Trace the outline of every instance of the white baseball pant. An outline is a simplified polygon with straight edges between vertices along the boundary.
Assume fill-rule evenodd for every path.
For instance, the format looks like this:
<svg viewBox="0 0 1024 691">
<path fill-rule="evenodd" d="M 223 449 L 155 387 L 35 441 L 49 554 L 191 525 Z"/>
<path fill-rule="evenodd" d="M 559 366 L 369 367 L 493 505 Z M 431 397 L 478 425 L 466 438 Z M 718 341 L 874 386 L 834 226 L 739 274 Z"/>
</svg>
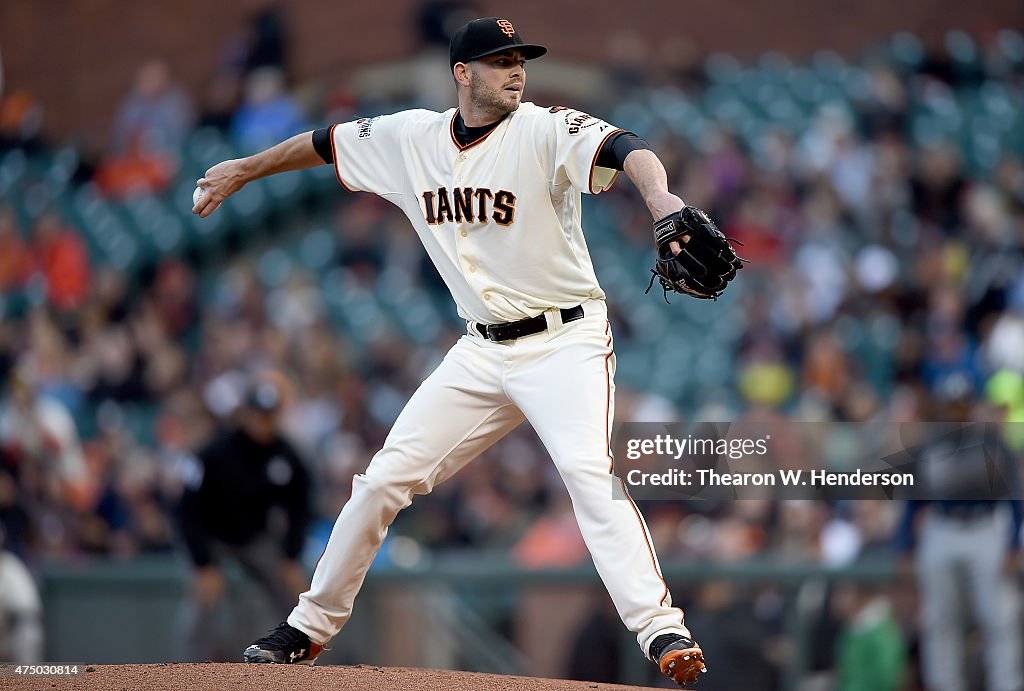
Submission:
<svg viewBox="0 0 1024 691">
<path fill-rule="evenodd" d="M 526 419 L 533 425 L 567 487 L 581 532 L 600 575 L 624 624 L 635 633 L 644 654 L 656 635 L 673 632 L 688 636 L 681 609 L 673 608 L 645 522 L 632 500 L 613 500 L 612 483 L 622 483 L 612 475 L 609 442 L 614 403 L 615 358 L 604 300 L 584 302 L 584 318 L 562 325 L 558 310 L 547 311 L 548 331 L 499 344 L 481 337 L 473 328 L 453 346 L 437 369 L 421 384 L 399 416 L 380 451 L 373 458 L 364 473 L 354 477 L 351 497 L 340 513 L 307 592 L 302 594 L 287 623 L 305 632 L 314 643 L 325 644 L 348 622 L 356 595 L 393 519 L 418 494 L 427 494 Z"/>
</svg>

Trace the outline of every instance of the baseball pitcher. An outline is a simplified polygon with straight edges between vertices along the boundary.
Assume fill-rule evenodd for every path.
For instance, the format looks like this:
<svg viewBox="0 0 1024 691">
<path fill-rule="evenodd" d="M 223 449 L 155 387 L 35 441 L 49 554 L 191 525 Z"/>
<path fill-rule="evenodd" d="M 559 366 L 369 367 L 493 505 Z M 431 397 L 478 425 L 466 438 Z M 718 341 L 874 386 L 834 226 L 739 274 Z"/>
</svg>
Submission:
<svg viewBox="0 0 1024 691">
<path fill-rule="evenodd" d="M 416 495 L 428 493 L 525 420 L 534 426 L 567 487 L 583 537 L 623 623 L 635 634 L 643 652 L 679 685 L 695 681 L 704 668 L 703 654 L 671 600 L 646 524 L 632 499 L 614 500 L 610 435 L 613 414 L 615 358 L 604 293 L 597 282 L 581 225 L 581 195 L 602 193 L 623 170 L 642 195 L 653 217 L 658 258 L 653 271 L 664 289 L 715 299 L 743 264 L 710 219 L 668 191 L 665 168 L 643 140 L 591 115 L 565 107 L 542 107 L 523 100 L 527 61 L 546 54 L 545 47 L 525 43 L 510 20 L 493 17 L 474 20 L 455 32 L 449 57 L 460 106 L 442 113 L 414 110 L 350 122 L 296 136 L 255 156 L 223 162 L 206 171 L 193 212 L 205 218 L 249 181 L 285 171 L 331 163 L 344 189 L 378 194 L 403 210 L 452 294 L 467 330 L 408 401 L 381 449 L 354 480 L 351 498 L 342 510 L 308 589 L 284 622 L 243 652 L 248 662 L 310 663 L 347 622 L 367 571 L 394 518 Z"/>
</svg>

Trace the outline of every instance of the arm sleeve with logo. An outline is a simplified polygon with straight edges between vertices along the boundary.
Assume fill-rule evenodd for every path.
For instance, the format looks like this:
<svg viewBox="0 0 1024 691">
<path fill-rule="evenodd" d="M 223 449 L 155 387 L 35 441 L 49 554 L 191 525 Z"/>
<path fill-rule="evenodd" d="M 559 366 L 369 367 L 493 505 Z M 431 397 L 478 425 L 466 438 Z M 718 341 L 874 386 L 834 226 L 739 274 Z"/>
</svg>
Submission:
<svg viewBox="0 0 1024 691">
<path fill-rule="evenodd" d="M 552 112 L 551 125 L 554 129 L 554 156 L 556 179 L 565 176 L 574 187 L 586 193 L 597 194 L 610 188 L 619 173 L 615 170 L 598 166 L 597 159 L 605 141 L 621 130 L 600 119 L 578 110 L 563 109 Z"/>
<path fill-rule="evenodd" d="M 398 194 L 401 187 L 401 173 L 395 173 L 402 170 L 401 135 L 410 111 L 405 111 L 391 115 L 360 119 L 331 127 L 331 140 L 333 148 L 335 173 L 345 190 L 371 192 L 382 196 Z"/>
</svg>

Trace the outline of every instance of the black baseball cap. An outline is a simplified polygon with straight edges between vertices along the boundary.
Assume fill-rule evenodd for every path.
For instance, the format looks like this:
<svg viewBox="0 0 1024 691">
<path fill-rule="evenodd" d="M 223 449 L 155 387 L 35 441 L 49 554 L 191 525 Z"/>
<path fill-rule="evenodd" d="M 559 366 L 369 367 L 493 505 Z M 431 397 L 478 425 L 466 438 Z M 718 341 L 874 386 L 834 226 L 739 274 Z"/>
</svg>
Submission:
<svg viewBox="0 0 1024 691">
<path fill-rule="evenodd" d="M 545 47 L 533 44 L 525 44 L 517 31 L 509 20 L 496 17 L 487 17 L 471 21 L 456 31 L 452 38 L 450 46 L 450 63 L 451 67 L 460 62 L 466 63 L 490 55 L 513 49 L 519 49 L 525 59 L 534 59 L 542 56 L 548 51 Z"/>
</svg>

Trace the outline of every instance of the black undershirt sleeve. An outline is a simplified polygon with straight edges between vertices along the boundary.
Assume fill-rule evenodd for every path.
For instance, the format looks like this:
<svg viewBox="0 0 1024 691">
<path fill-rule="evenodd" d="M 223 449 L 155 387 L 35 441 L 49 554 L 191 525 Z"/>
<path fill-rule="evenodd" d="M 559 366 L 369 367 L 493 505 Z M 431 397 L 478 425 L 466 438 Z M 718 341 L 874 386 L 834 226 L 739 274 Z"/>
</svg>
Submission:
<svg viewBox="0 0 1024 691">
<path fill-rule="evenodd" d="M 622 171 L 625 159 L 631 151 L 651 148 L 645 140 L 630 132 L 623 131 L 615 134 L 605 141 L 597 157 L 596 166 Z"/>
<path fill-rule="evenodd" d="M 334 163 L 333 150 L 330 139 L 330 128 L 321 128 L 313 131 L 312 136 L 312 143 L 314 148 L 327 165 Z"/>
</svg>

